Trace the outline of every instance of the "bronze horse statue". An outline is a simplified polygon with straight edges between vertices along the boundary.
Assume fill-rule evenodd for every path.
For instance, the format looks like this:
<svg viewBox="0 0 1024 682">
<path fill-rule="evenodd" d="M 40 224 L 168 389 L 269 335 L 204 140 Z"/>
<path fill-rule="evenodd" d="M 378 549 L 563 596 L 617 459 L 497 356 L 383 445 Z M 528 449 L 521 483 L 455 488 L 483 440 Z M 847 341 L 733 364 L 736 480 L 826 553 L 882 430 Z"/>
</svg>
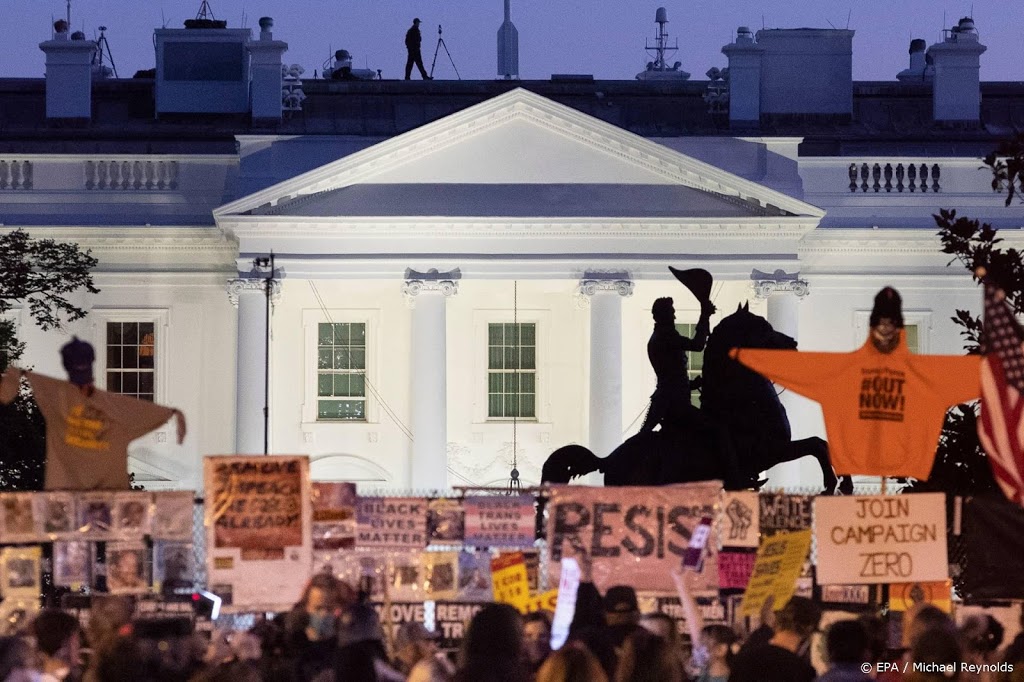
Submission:
<svg viewBox="0 0 1024 682">
<path fill-rule="evenodd" d="M 726 464 L 726 458 L 715 448 L 715 438 L 705 430 L 688 430 L 684 425 L 633 435 L 603 460 L 581 445 L 564 446 L 553 452 L 543 465 L 542 480 L 547 483 L 568 483 L 572 478 L 597 471 L 604 472 L 607 486 L 656 485 L 722 479 L 729 488 L 760 487 L 759 474 L 777 464 L 813 456 L 821 467 L 826 493 L 834 493 L 838 484 L 843 493 L 852 490 L 852 480 L 844 477 L 841 486 L 829 459 L 827 443 L 817 436 L 793 441 L 788 417 L 772 383 L 728 356 L 729 349 L 737 347 L 752 348 L 795 349 L 797 345 L 794 339 L 773 329 L 765 319 L 750 312 L 747 303 L 719 322 L 708 339 L 700 382 L 702 414 L 718 429 L 728 434 L 735 452 L 735 470 Z"/>
</svg>

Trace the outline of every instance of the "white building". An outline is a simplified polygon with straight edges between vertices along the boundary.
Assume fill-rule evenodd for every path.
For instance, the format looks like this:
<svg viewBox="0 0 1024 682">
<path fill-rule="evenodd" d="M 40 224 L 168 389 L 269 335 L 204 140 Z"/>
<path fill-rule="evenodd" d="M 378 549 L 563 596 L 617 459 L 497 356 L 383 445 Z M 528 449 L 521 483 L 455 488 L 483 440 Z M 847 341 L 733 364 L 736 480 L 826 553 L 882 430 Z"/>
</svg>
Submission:
<svg viewBox="0 0 1024 682">
<path fill-rule="evenodd" d="M 654 298 L 674 295 L 681 323 L 697 321 L 697 303 L 669 274 L 666 266 L 707 268 L 716 279 L 713 297 L 721 317 L 744 301 L 809 350 L 853 350 L 864 341 L 873 295 L 886 284 L 898 288 L 918 352 L 962 353 L 954 310 L 980 310 L 980 291 L 941 251 L 931 215 L 944 206 L 1008 229 L 1024 225 L 1024 211 L 993 192 L 979 159 L 1024 123 L 1024 86 L 978 83 L 976 35 L 965 30 L 935 49 L 934 87 L 930 82 L 852 83 L 849 67 L 850 31 L 746 31 L 725 49 L 731 68 L 730 115 L 708 112 L 705 83 L 469 83 L 305 82 L 303 111 L 276 113 L 266 90 L 286 44 L 223 34 L 214 43 L 242 40 L 252 55 L 252 101 L 260 101 L 259 116 L 210 112 L 210 101 L 158 104 L 153 80 L 105 81 L 66 91 L 51 82 L 0 79 L 0 224 L 78 244 L 96 254 L 98 295 L 80 297 L 90 316 L 65 331 L 95 343 L 100 387 L 143 395 L 184 410 L 191 430 L 183 446 L 175 445 L 170 425 L 133 444 L 130 467 L 148 488 L 200 486 L 202 455 L 264 452 L 264 389 L 269 386 L 268 452 L 311 455 L 314 478 L 358 481 L 370 487 L 436 489 L 460 485 L 506 485 L 515 451 L 524 484 L 536 483 L 544 457 L 558 446 L 579 441 L 602 456 L 639 427 L 655 380 L 645 353 Z M 58 349 L 67 337 L 39 331 L 20 309 L 20 334 L 28 344 L 26 363 L 61 377 Z M 795 438 L 824 434 L 818 405 L 786 393 Z M 75 79 L 83 74 L 48 66 L 59 56 L 64 67 L 89 50 L 57 36 L 45 44 L 49 78 Z M 812 461 L 773 470 L 772 484 L 818 485 L 821 477 Z M 266 273 L 253 263 L 272 255 L 277 270 L 267 328 Z M 814 59 L 827 79 L 793 73 Z M 181 31 L 190 40 L 217 34 Z M 959 60 L 946 69 L 941 54 Z"/>
</svg>

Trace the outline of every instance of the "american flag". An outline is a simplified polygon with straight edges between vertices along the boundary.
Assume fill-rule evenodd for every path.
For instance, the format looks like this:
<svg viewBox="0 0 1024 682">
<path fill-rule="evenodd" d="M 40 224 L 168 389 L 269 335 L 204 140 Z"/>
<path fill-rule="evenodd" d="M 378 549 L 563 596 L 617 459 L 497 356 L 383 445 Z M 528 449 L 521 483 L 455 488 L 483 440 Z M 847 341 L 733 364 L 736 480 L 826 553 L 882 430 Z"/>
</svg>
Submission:
<svg viewBox="0 0 1024 682">
<path fill-rule="evenodd" d="M 1024 504 L 1024 399 L 1024 332 L 1005 301 L 1003 291 L 986 281 L 985 290 L 984 334 L 982 345 L 981 382 L 981 418 L 978 424 L 978 431 L 981 442 L 988 455 L 996 480 L 1009 499 L 1018 504 Z"/>
</svg>

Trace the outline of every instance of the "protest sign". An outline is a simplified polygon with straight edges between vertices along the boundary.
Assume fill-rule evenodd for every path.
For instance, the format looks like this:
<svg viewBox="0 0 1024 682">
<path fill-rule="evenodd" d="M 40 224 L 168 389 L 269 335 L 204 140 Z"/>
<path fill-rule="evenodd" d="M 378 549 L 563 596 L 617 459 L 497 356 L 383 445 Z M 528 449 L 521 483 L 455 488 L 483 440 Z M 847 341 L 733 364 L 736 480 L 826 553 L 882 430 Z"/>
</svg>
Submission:
<svg viewBox="0 0 1024 682">
<path fill-rule="evenodd" d="M 561 486 L 553 489 L 548 504 L 547 536 L 550 544 L 549 572 L 552 582 L 557 578 L 563 556 L 573 557 L 579 551 L 588 553 L 592 560 L 594 582 L 603 590 L 628 578 L 630 584 L 638 590 L 674 591 L 671 570 L 679 566 L 685 554 L 693 531 L 704 517 L 715 517 L 722 484 L 716 480 L 691 484 L 654 487 L 589 488 L 580 486 Z M 717 532 L 713 530 L 702 572 L 698 576 L 694 589 L 699 591 L 717 589 Z"/>
<path fill-rule="evenodd" d="M 889 608 L 893 611 L 906 611 L 918 603 L 927 603 L 933 605 L 947 613 L 952 613 L 952 583 L 949 579 L 945 581 L 904 583 L 889 584 Z"/>
<path fill-rule="evenodd" d="M 530 596 L 529 580 L 523 555 L 519 551 L 500 555 L 491 561 L 491 571 L 494 601 L 500 603 L 506 603 L 522 610 Z"/>
<path fill-rule="evenodd" d="M 552 622 L 550 643 L 553 650 L 561 648 L 568 636 L 571 623 L 575 614 L 576 601 L 581 577 L 581 570 L 577 561 L 572 558 L 562 558 L 561 563 L 560 578 L 557 601 Z"/>
<path fill-rule="evenodd" d="M 204 459 L 206 502 L 207 558 L 211 591 L 231 599 L 230 605 L 252 607 L 286 607 L 298 600 L 312 567 L 311 536 L 311 511 L 308 458 L 304 456 L 217 456 Z"/>
<path fill-rule="evenodd" d="M 753 571 L 756 553 L 752 551 L 734 551 L 724 550 L 718 553 L 719 589 L 746 589 Z"/>
<path fill-rule="evenodd" d="M 760 525 L 759 502 L 757 493 L 753 491 L 724 491 L 721 506 L 722 510 L 721 543 L 723 547 L 756 549 L 759 541 Z"/>
<path fill-rule="evenodd" d="M 441 498 L 429 501 L 427 511 L 427 538 L 430 545 L 448 545 L 461 544 L 463 540 L 465 512 L 461 500 Z"/>
<path fill-rule="evenodd" d="M 355 484 L 347 482 L 313 482 L 311 486 L 312 504 L 312 540 L 314 550 L 329 550 L 350 549 L 355 546 L 355 508 L 357 497 Z"/>
<path fill-rule="evenodd" d="M 441 649 L 451 650 L 459 648 L 464 637 L 469 624 L 475 614 L 481 610 L 484 605 L 480 603 L 450 602 L 439 602 L 435 603 L 434 618 L 435 630 L 440 636 L 438 644 Z"/>
<path fill-rule="evenodd" d="M 424 598 L 430 600 L 448 600 L 455 599 L 458 594 L 458 580 L 459 552 L 424 552 L 421 556 L 421 564 L 423 569 L 424 587 Z"/>
<path fill-rule="evenodd" d="M 771 536 L 779 532 L 804 530 L 812 528 L 813 516 L 812 508 L 814 498 L 810 496 L 792 495 L 781 493 L 766 493 L 759 495 L 759 529 L 762 536 Z"/>
<path fill-rule="evenodd" d="M 427 545 L 426 522 L 427 501 L 423 498 L 361 497 L 357 503 L 357 546 L 361 548 L 422 549 Z"/>
<path fill-rule="evenodd" d="M 821 588 L 821 601 L 826 603 L 860 605 L 867 605 L 873 602 L 873 586 L 869 585 L 823 585 Z"/>
<path fill-rule="evenodd" d="M 694 600 L 702 620 L 705 625 L 729 623 L 729 616 L 726 604 L 716 596 L 695 596 Z M 670 617 L 675 622 L 677 631 L 681 634 L 687 633 L 685 612 L 678 597 L 657 597 L 655 601 L 655 610 Z"/>
<path fill-rule="evenodd" d="M 554 589 L 540 594 L 530 596 L 518 607 L 521 613 L 526 614 L 538 611 L 544 611 L 553 612 L 557 606 L 558 590 Z"/>
<path fill-rule="evenodd" d="M 754 615 L 758 613 L 769 595 L 774 598 L 774 609 L 781 609 L 792 597 L 811 543 L 811 530 L 784 532 L 763 539 L 758 549 L 753 571 L 745 593 L 741 608 L 741 615 Z"/>
<path fill-rule="evenodd" d="M 529 495 L 516 496 L 489 496 L 467 497 L 464 502 L 465 512 L 465 545 L 480 547 L 511 548 L 527 548 L 533 545 L 535 538 L 535 521 L 536 517 L 534 497 Z"/>
<path fill-rule="evenodd" d="M 463 551 L 458 553 L 458 602 L 483 602 L 490 601 L 493 595 L 490 567 L 491 556 L 487 551 Z"/>
<path fill-rule="evenodd" d="M 820 497 L 815 502 L 815 535 L 817 542 L 817 579 L 819 584 L 874 584 L 898 582 L 942 581 L 948 578 L 945 497 L 943 493 L 919 493 L 895 496 Z"/>
</svg>

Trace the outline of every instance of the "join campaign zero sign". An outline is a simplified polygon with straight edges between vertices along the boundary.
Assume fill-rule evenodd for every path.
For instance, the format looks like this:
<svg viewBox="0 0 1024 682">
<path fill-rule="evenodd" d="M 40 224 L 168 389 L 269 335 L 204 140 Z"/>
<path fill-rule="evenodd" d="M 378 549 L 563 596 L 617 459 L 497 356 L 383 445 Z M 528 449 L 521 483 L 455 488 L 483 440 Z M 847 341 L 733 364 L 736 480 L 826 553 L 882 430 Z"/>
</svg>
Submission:
<svg viewBox="0 0 1024 682">
<path fill-rule="evenodd" d="M 547 536 L 550 544 L 550 583 L 558 580 L 562 558 L 585 552 L 592 558 L 594 582 L 602 591 L 615 584 L 627 583 L 639 590 L 674 591 L 671 570 L 680 566 L 694 530 L 704 517 L 715 517 L 721 490 L 721 481 L 710 481 L 690 484 L 655 487 L 604 487 L 560 486 L 553 489 L 548 504 Z M 717 590 L 717 537 L 712 537 L 707 544 L 707 555 L 695 591 Z"/>
<path fill-rule="evenodd" d="M 815 501 L 814 515 L 817 546 L 817 580 L 819 584 L 867 584 L 945 581 L 948 577 L 945 495 L 941 493 L 919 493 L 894 496 L 819 497 Z"/>
</svg>

